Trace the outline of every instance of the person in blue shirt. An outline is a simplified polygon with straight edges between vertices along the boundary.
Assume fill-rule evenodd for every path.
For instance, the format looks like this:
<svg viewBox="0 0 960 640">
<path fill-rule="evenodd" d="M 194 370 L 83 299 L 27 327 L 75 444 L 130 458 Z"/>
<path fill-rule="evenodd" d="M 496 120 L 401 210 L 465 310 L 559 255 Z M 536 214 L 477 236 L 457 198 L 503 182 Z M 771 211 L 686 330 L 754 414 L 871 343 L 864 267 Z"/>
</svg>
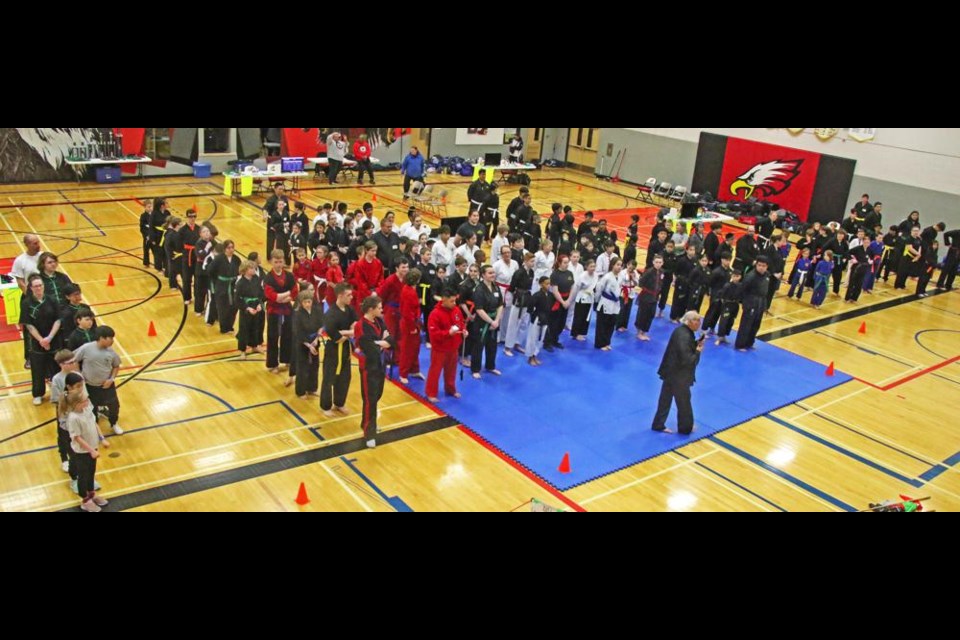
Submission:
<svg viewBox="0 0 960 640">
<path fill-rule="evenodd" d="M 404 159 L 401 166 L 401 173 L 404 177 L 403 190 L 404 193 L 403 200 L 407 201 L 411 182 L 416 181 L 423 181 L 424 177 L 425 163 L 424 158 L 416 146 L 411 147 L 409 154 Z"/>
</svg>

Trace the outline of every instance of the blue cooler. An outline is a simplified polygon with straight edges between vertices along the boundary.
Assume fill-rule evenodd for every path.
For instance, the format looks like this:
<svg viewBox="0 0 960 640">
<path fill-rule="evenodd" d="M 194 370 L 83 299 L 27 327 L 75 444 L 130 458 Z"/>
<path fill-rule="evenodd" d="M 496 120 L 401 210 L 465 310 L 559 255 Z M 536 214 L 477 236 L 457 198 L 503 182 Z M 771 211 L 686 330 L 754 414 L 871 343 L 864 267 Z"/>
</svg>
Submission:
<svg viewBox="0 0 960 640">
<path fill-rule="evenodd" d="M 193 166 L 193 173 L 194 177 L 199 178 L 209 178 L 211 175 L 211 164 L 207 163 L 194 162 L 192 166 Z"/>
<path fill-rule="evenodd" d="M 96 183 L 117 183 L 121 182 L 121 169 L 117 166 L 105 166 L 96 168 Z"/>
<path fill-rule="evenodd" d="M 304 169 L 304 157 L 281 157 L 281 171 L 285 173 L 290 172 L 302 172 Z"/>
</svg>

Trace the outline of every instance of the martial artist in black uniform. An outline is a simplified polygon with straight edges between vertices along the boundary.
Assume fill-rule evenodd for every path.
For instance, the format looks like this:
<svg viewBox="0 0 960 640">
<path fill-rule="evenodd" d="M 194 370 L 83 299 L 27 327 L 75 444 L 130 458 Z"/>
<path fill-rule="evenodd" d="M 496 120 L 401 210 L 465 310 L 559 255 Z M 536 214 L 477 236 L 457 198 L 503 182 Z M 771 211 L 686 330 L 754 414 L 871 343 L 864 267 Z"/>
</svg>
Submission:
<svg viewBox="0 0 960 640">
<path fill-rule="evenodd" d="M 743 315 L 738 330 L 738 334 L 735 347 L 742 352 L 753 347 L 764 315 L 767 296 L 770 285 L 770 276 L 767 271 L 767 256 L 761 256 L 757 258 L 754 270 L 747 275 L 743 283 Z"/>
<path fill-rule="evenodd" d="M 958 266 L 960 263 L 960 229 L 943 233 L 945 243 L 948 248 L 941 272 L 937 282 L 937 288 L 940 289 L 952 290 Z"/>
<path fill-rule="evenodd" d="M 654 255 L 651 266 L 644 270 L 639 282 L 640 292 L 638 296 L 638 310 L 635 325 L 638 331 L 637 338 L 643 341 L 649 341 L 649 333 L 655 313 L 664 278 L 663 269 L 663 255 Z"/>
<path fill-rule="evenodd" d="M 233 241 L 228 240 L 224 244 L 224 253 L 217 256 L 212 262 L 209 272 L 214 291 L 214 300 L 216 305 L 221 334 L 233 333 L 236 311 L 236 307 L 234 303 L 234 287 L 239 274 L 240 258 L 234 254 L 235 246 Z"/>
<path fill-rule="evenodd" d="M 360 306 L 363 317 L 354 325 L 355 353 L 358 357 L 361 382 L 361 394 L 363 405 L 361 420 L 361 426 L 368 447 L 372 448 L 376 446 L 378 402 L 382 396 L 385 380 L 385 368 L 383 352 L 395 349 L 397 344 L 395 337 L 389 334 L 383 319 L 383 302 L 373 294 L 365 299 Z"/>
<path fill-rule="evenodd" d="M 187 223 L 179 228 L 180 245 L 183 254 L 182 258 L 181 285 L 184 302 L 186 306 L 192 301 L 195 293 L 194 288 L 194 276 L 196 272 L 197 255 L 196 250 L 200 240 L 200 227 L 196 224 L 197 212 L 191 209 L 186 213 Z"/>
<path fill-rule="evenodd" d="M 712 270 L 708 282 L 708 287 L 710 295 L 710 304 L 704 317 L 703 328 L 708 332 L 713 333 L 720 318 L 723 306 L 722 295 L 723 289 L 730 280 L 731 270 L 730 266 L 731 258 L 730 254 L 725 253 L 721 256 L 720 265 Z"/>
<path fill-rule="evenodd" d="M 732 330 L 735 321 L 738 315 L 742 298 L 742 273 L 734 269 L 730 274 L 730 281 L 723 288 L 720 293 L 720 299 L 722 304 L 720 319 L 716 334 L 717 338 L 716 345 L 727 344 L 727 338 Z"/>
<path fill-rule="evenodd" d="M 335 304 L 330 307 L 324 317 L 324 348 L 323 373 L 320 391 L 320 407 L 326 417 L 333 417 L 333 411 L 346 415 L 345 405 L 351 381 L 351 340 L 357 319 L 356 313 L 352 305 L 353 289 L 349 283 L 342 282 L 333 287 L 337 298 Z"/>
<path fill-rule="evenodd" d="M 665 426 L 672 404 L 675 400 L 677 407 L 678 432 L 683 435 L 689 435 L 694 429 L 694 419 L 691 401 L 691 388 L 695 382 L 695 373 L 703 347 L 703 337 L 698 341 L 694 333 L 701 327 L 701 320 L 697 315 L 694 318 L 676 328 L 670 338 L 658 371 L 662 384 L 657 410 L 652 426 L 653 431 L 671 433 Z"/>
<path fill-rule="evenodd" d="M 673 301 L 670 316 L 671 321 L 678 321 L 687 309 L 687 305 L 689 294 L 689 278 L 694 269 L 697 267 L 695 247 L 687 247 L 686 253 L 677 259 L 674 275 L 675 280 Z"/>
<path fill-rule="evenodd" d="M 501 291 L 495 282 L 495 275 L 492 266 L 484 265 L 481 282 L 477 285 L 473 293 L 473 300 L 476 316 L 470 331 L 475 336 L 471 365 L 472 374 L 474 378 L 479 378 L 484 354 L 486 371 L 495 375 L 502 375 L 496 368 L 497 342 L 498 330 L 504 309 L 504 303 Z"/>
</svg>

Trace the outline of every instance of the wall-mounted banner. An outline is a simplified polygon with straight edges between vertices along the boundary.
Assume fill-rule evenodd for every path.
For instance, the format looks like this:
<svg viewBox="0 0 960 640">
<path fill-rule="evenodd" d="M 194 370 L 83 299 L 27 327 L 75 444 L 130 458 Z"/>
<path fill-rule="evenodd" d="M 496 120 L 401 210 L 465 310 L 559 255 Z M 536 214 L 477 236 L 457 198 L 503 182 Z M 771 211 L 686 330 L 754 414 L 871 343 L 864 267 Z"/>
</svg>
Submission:
<svg viewBox="0 0 960 640">
<path fill-rule="evenodd" d="M 461 145 L 502 145 L 504 137 L 504 128 L 456 128 L 456 144 Z"/>
</svg>

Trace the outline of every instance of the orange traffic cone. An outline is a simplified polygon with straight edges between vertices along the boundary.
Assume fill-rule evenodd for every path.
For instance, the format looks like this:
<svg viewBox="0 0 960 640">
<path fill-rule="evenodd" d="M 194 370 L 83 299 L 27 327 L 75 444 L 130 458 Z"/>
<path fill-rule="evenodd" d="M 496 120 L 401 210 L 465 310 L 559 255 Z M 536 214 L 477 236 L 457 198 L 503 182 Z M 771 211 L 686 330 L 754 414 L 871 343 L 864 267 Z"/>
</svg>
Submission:
<svg viewBox="0 0 960 640">
<path fill-rule="evenodd" d="M 377 202 L 378 199 L 376 193 L 372 194 L 372 202 Z"/>
<path fill-rule="evenodd" d="M 580 192 L 583 190 L 582 184 L 577 186 L 577 191 Z"/>
<path fill-rule="evenodd" d="M 192 208 L 193 212 L 198 213 L 199 213 L 199 208 L 196 202 L 194 202 L 192 206 Z"/>
<path fill-rule="evenodd" d="M 297 497 L 295 501 L 297 504 L 302 506 L 308 504 L 310 501 L 307 495 L 305 484 L 301 481 Z"/>
<path fill-rule="evenodd" d="M 148 337 L 157 337 L 157 332 L 154 325 L 153 321 L 150 321 L 148 329 Z"/>
<path fill-rule="evenodd" d="M 111 274 L 108 274 L 107 286 L 110 287 L 114 287 L 115 285 L 114 279 L 111 272 Z"/>
<path fill-rule="evenodd" d="M 565 453 L 559 466 L 557 470 L 561 473 L 571 473 L 570 462 L 570 458 L 569 453 Z"/>
<path fill-rule="evenodd" d="M 835 374 L 835 368 L 834 363 L 832 360 L 825 372 L 825 375 L 829 377 L 833 377 Z"/>
<path fill-rule="evenodd" d="M 860 327 L 858 331 L 858 333 L 862 334 L 866 334 L 867 331 L 865 322 L 863 322 Z"/>
<path fill-rule="evenodd" d="M 66 224 L 66 219 L 63 213 L 62 212 L 59 216 L 59 224 Z"/>
</svg>

